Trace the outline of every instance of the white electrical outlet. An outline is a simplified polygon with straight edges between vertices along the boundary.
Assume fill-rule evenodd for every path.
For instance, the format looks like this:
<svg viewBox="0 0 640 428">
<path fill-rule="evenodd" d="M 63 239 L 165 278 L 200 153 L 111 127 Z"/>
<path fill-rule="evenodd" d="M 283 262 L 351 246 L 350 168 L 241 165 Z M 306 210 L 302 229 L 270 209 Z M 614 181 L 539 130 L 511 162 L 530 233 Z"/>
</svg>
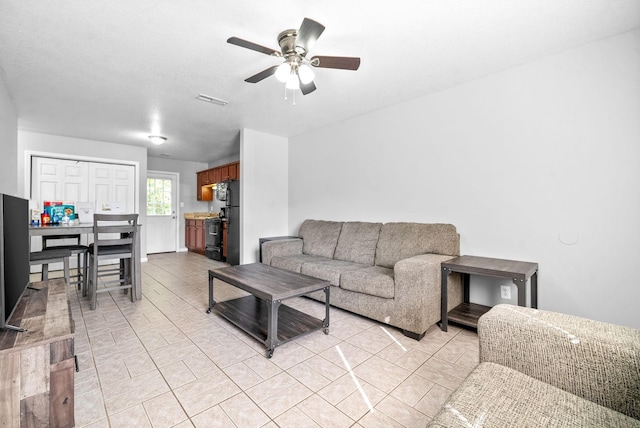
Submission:
<svg viewBox="0 0 640 428">
<path fill-rule="evenodd" d="M 501 294 L 501 298 L 510 300 L 511 298 L 511 290 L 510 286 L 508 286 L 502 285 L 504 286 L 500 286 Z"/>
</svg>

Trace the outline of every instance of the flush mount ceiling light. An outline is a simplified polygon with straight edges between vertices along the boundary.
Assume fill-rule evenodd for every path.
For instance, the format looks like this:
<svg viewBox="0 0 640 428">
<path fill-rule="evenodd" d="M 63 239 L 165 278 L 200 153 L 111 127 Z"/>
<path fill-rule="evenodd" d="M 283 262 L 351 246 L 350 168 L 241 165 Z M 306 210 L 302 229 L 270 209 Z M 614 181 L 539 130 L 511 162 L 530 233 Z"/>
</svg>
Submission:
<svg viewBox="0 0 640 428">
<path fill-rule="evenodd" d="M 148 137 L 154 145 L 160 145 L 166 142 L 167 140 L 167 138 L 163 136 L 155 135 L 148 136 Z"/>
</svg>

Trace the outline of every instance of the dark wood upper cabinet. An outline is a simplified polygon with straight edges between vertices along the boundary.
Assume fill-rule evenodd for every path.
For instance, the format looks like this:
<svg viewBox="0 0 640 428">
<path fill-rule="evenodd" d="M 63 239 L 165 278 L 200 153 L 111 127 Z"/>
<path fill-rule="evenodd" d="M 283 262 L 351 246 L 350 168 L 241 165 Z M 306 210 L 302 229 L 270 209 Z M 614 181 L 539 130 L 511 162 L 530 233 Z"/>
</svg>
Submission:
<svg viewBox="0 0 640 428">
<path fill-rule="evenodd" d="M 240 166 L 239 162 L 236 162 L 197 172 L 197 201 L 213 201 L 213 190 L 210 186 L 216 183 L 229 180 L 238 180 L 240 176 Z"/>
</svg>

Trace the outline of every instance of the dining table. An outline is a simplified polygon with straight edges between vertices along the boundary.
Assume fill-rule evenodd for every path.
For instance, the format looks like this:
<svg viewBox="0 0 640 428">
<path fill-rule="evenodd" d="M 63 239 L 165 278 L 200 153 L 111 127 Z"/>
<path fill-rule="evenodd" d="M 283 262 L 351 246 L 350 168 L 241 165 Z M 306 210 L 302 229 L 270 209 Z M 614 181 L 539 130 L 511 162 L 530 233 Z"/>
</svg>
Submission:
<svg viewBox="0 0 640 428">
<path fill-rule="evenodd" d="M 93 235 L 94 231 L 94 223 L 57 223 L 55 224 L 31 224 L 29 228 L 30 237 L 39 236 L 51 236 L 72 234 L 87 235 Z M 141 300 L 142 296 L 141 285 L 142 283 L 141 266 L 140 223 L 137 226 L 132 249 L 133 253 L 133 270 L 134 274 L 132 291 L 134 299 Z"/>
</svg>

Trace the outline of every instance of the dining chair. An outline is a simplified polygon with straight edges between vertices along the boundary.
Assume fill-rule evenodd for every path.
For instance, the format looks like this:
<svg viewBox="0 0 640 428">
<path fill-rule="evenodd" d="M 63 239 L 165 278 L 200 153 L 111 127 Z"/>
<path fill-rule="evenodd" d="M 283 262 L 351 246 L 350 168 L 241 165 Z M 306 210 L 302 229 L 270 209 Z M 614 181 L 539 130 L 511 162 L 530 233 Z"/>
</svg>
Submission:
<svg viewBox="0 0 640 428">
<path fill-rule="evenodd" d="M 48 280 L 48 265 L 51 263 L 56 263 L 63 262 L 63 272 L 66 284 L 70 284 L 70 279 L 69 258 L 71 255 L 71 250 L 62 248 L 60 249 L 49 249 L 38 251 L 30 252 L 30 266 L 37 265 L 42 265 L 41 280 L 43 281 Z"/>
<path fill-rule="evenodd" d="M 77 272 L 74 279 L 70 284 L 76 284 L 78 289 L 86 289 L 87 271 L 88 245 L 81 245 L 81 235 L 77 234 L 67 234 L 63 235 L 42 235 L 42 246 L 43 250 L 52 249 L 69 249 L 72 256 L 77 256 Z M 61 241 L 62 240 L 75 240 L 75 244 L 57 244 L 56 241 Z M 48 265 L 43 265 L 43 270 L 48 269 Z"/>
<path fill-rule="evenodd" d="M 135 265 L 134 261 L 138 214 L 94 214 L 93 243 L 89 245 L 88 255 L 89 261 L 89 271 L 87 289 L 82 294 L 89 294 L 90 300 L 90 308 L 94 311 L 97 301 L 97 293 L 110 291 L 119 289 L 129 293 L 133 303 L 134 298 L 135 276 Z M 98 265 L 101 260 L 109 260 L 115 262 L 102 266 Z M 103 286 L 98 286 L 98 278 Z"/>
</svg>

